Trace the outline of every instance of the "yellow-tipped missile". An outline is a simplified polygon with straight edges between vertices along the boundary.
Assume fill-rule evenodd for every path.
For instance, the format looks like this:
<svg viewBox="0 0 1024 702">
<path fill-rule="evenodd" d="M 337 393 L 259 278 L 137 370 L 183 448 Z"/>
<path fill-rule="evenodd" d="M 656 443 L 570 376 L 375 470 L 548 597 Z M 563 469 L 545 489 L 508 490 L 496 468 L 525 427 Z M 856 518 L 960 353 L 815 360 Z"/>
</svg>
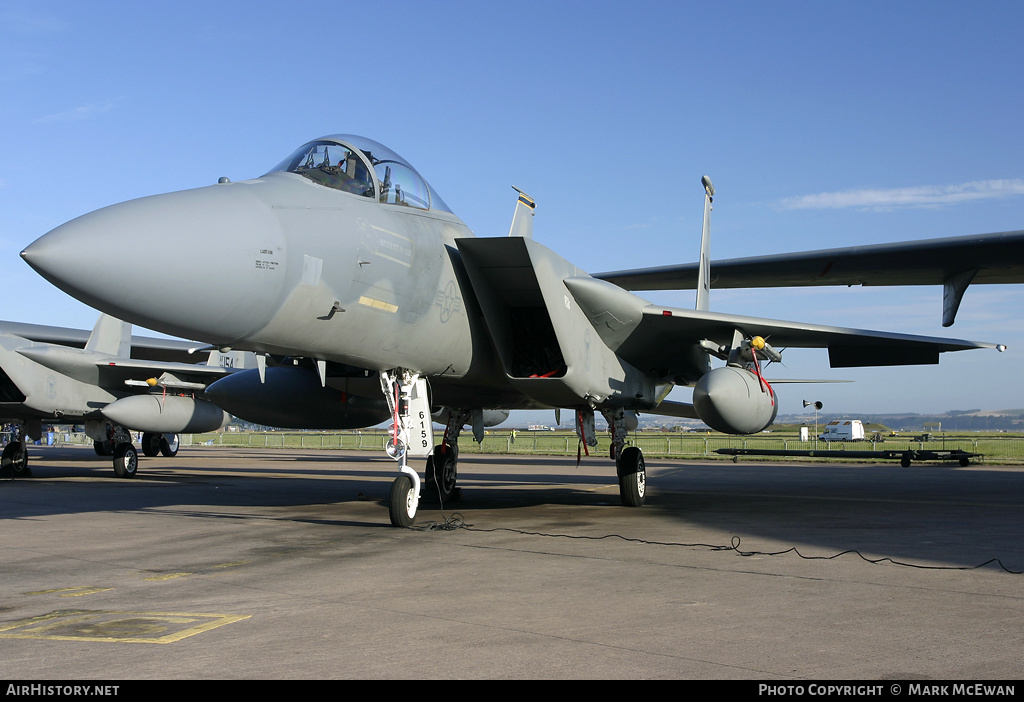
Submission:
<svg viewBox="0 0 1024 702">
<path fill-rule="evenodd" d="M 768 344 L 762 336 L 755 336 L 748 341 L 750 348 L 757 351 L 760 356 L 768 359 L 774 362 L 781 362 L 781 354 Z"/>
</svg>

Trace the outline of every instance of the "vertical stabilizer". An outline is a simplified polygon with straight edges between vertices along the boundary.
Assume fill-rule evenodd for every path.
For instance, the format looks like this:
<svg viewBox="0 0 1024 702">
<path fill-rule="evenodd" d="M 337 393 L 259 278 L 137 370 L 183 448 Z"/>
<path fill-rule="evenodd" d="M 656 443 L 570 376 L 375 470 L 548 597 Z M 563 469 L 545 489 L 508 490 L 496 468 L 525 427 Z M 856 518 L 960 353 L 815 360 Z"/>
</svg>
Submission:
<svg viewBox="0 0 1024 702">
<path fill-rule="evenodd" d="M 101 314 L 86 344 L 85 350 L 122 358 L 129 358 L 131 354 L 131 337 L 132 325 L 128 323 L 105 314 Z"/>
<path fill-rule="evenodd" d="M 533 199 L 527 194 L 513 186 L 519 195 L 511 227 L 509 233 L 510 238 L 516 236 L 528 239 L 532 239 L 532 221 L 536 205 Z"/>
<path fill-rule="evenodd" d="M 699 311 L 709 311 L 710 283 L 710 266 L 709 251 L 710 229 L 710 215 L 713 197 L 715 191 L 709 177 L 705 175 L 700 179 L 705 189 L 705 196 L 702 232 L 695 309 Z"/>
</svg>

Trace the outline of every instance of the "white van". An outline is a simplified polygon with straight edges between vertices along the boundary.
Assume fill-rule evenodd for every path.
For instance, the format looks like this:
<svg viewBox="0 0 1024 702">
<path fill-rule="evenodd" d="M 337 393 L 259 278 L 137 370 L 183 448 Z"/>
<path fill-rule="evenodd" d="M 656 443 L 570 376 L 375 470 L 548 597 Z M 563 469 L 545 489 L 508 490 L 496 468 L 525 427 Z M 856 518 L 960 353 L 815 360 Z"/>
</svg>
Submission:
<svg viewBox="0 0 1024 702">
<path fill-rule="evenodd" d="M 863 424 L 861 420 L 837 420 L 829 423 L 823 433 L 819 435 L 819 439 L 827 441 L 860 441 L 866 438 Z"/>
</svg>

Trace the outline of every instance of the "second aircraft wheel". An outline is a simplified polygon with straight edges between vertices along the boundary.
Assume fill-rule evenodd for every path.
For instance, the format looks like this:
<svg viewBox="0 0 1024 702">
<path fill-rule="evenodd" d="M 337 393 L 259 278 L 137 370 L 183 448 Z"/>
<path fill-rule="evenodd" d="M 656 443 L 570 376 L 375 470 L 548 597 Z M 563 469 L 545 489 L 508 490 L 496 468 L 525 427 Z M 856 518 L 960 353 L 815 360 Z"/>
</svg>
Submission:
<svg viewBox="0 0 1024 702">
<path fill-rule="evenodd" d="M 416 493 L 412 480 L 409 476 L 401 474 L 393 482 L 390 494 L 389 506 L 390 518 L 392 525 L 400 527 L 410 527 L 414 522 L 418 504 Z"/>
<path fill-rule="evenodd" d="M 138 465 L 138 460 L 137 451 L 131 443 L 121 443 L 114 449 L 113 466 L 115 474 L 120 478 L 132 478 L 136 476 Z"/>
<path fill-rule="evenodd" d="M 145 432 L 142 436 L 141 442 L 143 454 L 148 457 L 154 457 L 158 455 L 160 451 L 162 438 L 162 434 L 150 432 Z"/>
<path fill-rule="evenodd" d="M 432 494 L 436 489 L 443 501 L 451 500 L 456 492 L 457 474 L 457 458 L 456 451 L 449 446 L 438 445 L 427 459 L 425 471 L 425 481 L 427 485 L 428 494 Z"/>
<path fill-rule="evenodd" d="M 159 444 L 160 452 L 166 457 L 175 457 L 178 451 L 180 443 L 178 434 L 162 434 L 160 437 Z"/>
<path fill-rule="evenodd" d="M 22 441 L 11 441 L 4 447 L 0 461 L 0 467 L 11 476 L 18 477 L 27 477 L 31 474 L 28 465 L 28 456 L 26 444 Z"/>
<path fill-rule="evenodd" d="M 643 505 L 646 485 L 646 473 L 644 461 L 641 450 L 636 447 L 631 446 L 624 449 L 617 463 L 617 470 L 621 500 L 624 506 L 639 507 Z"/>
</svg>

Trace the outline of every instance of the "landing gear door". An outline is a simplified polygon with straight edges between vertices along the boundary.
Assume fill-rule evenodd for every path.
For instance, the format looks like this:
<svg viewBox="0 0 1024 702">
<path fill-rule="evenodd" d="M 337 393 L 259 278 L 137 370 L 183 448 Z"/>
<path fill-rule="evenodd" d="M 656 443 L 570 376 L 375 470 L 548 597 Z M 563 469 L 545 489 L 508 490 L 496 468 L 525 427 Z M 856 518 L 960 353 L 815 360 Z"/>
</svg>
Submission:
<svg viewBox="0 0 1024 702">
<path fill-rule="evenodd" d="M 409 403 L 407 425 L 409 436 L 408 454 L 417 457 L 425 457 L 430 456 L 434 448 L 432 419 L 426 378 L 417 378 L 409 390 Z"/>
</svg>

